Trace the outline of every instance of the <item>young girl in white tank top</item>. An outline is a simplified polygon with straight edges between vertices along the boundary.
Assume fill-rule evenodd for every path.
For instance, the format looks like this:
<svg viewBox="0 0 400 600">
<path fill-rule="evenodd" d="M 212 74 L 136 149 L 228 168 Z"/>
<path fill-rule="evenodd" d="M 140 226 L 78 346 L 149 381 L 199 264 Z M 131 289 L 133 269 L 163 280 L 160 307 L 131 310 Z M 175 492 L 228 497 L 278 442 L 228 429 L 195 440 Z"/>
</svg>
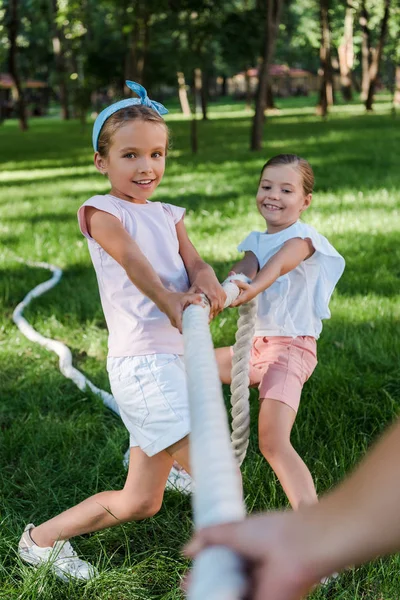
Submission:
<svg viewBox="0 0 400 600">
<path fill-rule="evenodd" d="M 188 435 L 190 428 L 181 329 L 182 313 L 187 304 L 201 302 L 200 291 L 211 301 L 211 318 L 223 308 L 225 295 L 211 267 L 202 260 L 188 238 L 184 223 L 184 209 L 170 204 L 148 201 L 163 178 L 168 144 L 168 129 L 161 115 L 167 112 L 162 105 L 149 99 L 144 87 L 128 81 L 128 85 L 140 98 L 123 100 L 108 107 L 96 119 L 93 131 L 94 160 L 97 170 L 108 177 L 111 187 L 109 194 L 94 196 L 84 203 L 78 214 L 80 229 L 87 239 L 98 282 L 102 305 L 109 332 L 107 367 L 112 391 L 130 435 L 130 451 L 129 470 L 123 490 L 100 492 L 39 526 L 27 525 L 19 544 L 19 555 L 28 563 L 38 565 L 47 562 L 60 579 L 89 580 L 97 575 L 96 567 L 78 558 L 67 540 L 72 537 L 155 514 L 160 508 L 168 475 L 175 459 L 185 470 L 190 471 L 188 456 Z"/>
<path fill-rule="evenodd" d="M 287 154 L 273 157 L 263 166 L 256 200 L 258 210 L 266 221 L 267 231 L 250 233 L 237 249 L 245 252 L 244 258 L 233 267 L 233 272 L 246 274 L 253 281 L 249 284 L 236 282 L 242 291 L 234 306 L 238 306 L 258 296 L 258 313 L 250 363 L 250 385 L 258 386 L 260 402 L 258 427 L 260 450 L 275 472 L 293 508 L 317 502 L 317 497 L 310 471 L 290 443 L 290 434 L 296 417 L 303 385 L 311 375 L 317 364 L 316 342 L 322 330 L 322 320 L 330 317 L 329 301 L 336 284 L 344 271 L 344 260 L 328 241 L 312 227 L 298 220 L 311 203 L 314 180 L 312 168 L 306 160 L 295 155 Z M 216 350 L 221 379 L 225 383 L 231 383 L 232 348 L 227 347 Z"/>
</svg>

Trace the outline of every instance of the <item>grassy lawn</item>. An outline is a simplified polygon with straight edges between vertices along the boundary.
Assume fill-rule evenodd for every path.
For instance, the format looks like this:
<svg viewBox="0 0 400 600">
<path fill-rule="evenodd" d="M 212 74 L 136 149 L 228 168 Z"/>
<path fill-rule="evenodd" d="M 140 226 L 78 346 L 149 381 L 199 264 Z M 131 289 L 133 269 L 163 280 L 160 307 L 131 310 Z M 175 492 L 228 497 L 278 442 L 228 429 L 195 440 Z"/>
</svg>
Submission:
<svg viewBox="0 0 400 600">
<path fill-rule="evenodd" d="M 20 563 L 15 551 L 24 523 L 39 523 L 96 492 L 121 486 L 125 477 L 121 459 L 129 438 L 122 425 L 93 395 L 81 392 L 58 372 L 57 357 L 25 339 L 10 320 L 14 307 L 32 287 L 50 277 L 47 271 L 20 264 L 16 257 L 52 262 L 65 270 L 58 287 L 32 303 L 25 316 L 44 335 L 65 341 L 73 351 L 74 363 L 101 388 L 109 389 L 105 370 L 106 334 L 95 278 L 86 244 L 77 227 L 76 210 L 92 194 L 107 192 L 107 182 L 93 168 L 89 124 L 84 131 L 77 122 L 66 123 L 53 119 L 35 119 L 27 133 L 21 133 L 13 120 L 0 126 L 0 600 L 103 600 L 180 599 L 179 580 L 188 565 L 179 552 L 191 531 L 190 500 L 174 492 L 166 493 L 163 508 L 156 517 L 75 539 L 76 550 L 101 569 L 101 578 L 87 585 L 63 585 L 42 570 L 36 571 Z M 268 157 L 281 152 L 296 152 L 308 158 L 316 172 L 316 189 L 312 206 L 303 218 L 328 237 L 346 259 L 346 269 L 331 302 L 332 319 L 326 322 L 319 344 L 319 365 L 304 390 L 300 412 L 293 433 L 293 443 L 310 468 L 320 494 L 342 478 L 386 425 L 398 414 L 400 402 L 399 356 L 400 352 L 400 172 L 398 165 L 400 122 L 391 116 L 389 100 L 382 96 L 373 115 L 365 115 L 361 104 L 336 107 L 326 121 L 315 117 L 313 106 L 302 99 L 280 101 L 281 111 L 268 118 L 263 152 L 249 153 L 250 116 L 241 104 L 219 104 L 212 107 L 209 122 L 199 122 L 200 148 L 196 157 L 189 154 L 189 124 L 174 111 L 169 118 L 173 143 L 164 180 L 154 199 L 187 207 L 186 223 L 193 242 L 222 279 L 237 256 L 236 245 L 253 229 L 262 229 L 263 222 L 256 212 L 254 199 L 259 169 Z M 400 560 L 395 556 L 346 573 L 328 590 L 315 591 L 312 599 L 369 600 L 397 600 L 400 596 Z M 242 470 L 248 512 L 286 506 L 286 499 L 269 467 L 258 452 L 256 431 L 257 399 L 252 392 L 252 441 Z M 211 324 L 216 346 L 233 343 L 236 313 L 228 310 Z"/>
</svg>

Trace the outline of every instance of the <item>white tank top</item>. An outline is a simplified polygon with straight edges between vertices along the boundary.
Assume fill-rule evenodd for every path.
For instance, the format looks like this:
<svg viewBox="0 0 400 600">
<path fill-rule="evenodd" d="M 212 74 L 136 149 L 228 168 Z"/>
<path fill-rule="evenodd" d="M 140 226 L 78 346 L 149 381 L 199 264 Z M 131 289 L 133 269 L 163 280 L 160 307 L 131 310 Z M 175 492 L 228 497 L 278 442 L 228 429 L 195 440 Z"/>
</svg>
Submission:
<svg viewBox="0 0 400 600">
<path fill-rule="evenodd" d="M 107 194 L 92 197 L 81 206 L 78 212 L 79 227 L 87 239 L 90 254 L 96 273 L 102 306 L 109 333 L 108 346 L 108 356 L 119 357 L 158 353 L 183 354 L 183 338 L 179 331 L 171 325 L 167 316 L 131 282 L 125 271 L 90 235 L 87 229 L 84 207 L 91 206 L 111 214 L 120 220 L 123 226 L 132 237 L 159 276 L 164 286 L 171 291 L 184 292 L 189 289 L 189 281 L 185 266 L 179 252 L 179 245 L 175 224 L 183 218 L 185 209 L 168 204 L 149 201 L 145 204 L 135 204 Z"/>
<path fill-rule="evenodd" d="M 280 277 L 268 288 L 258 296 L 258 311 L 255 336 L 311 336 L 318 339 L 322 329 L 322 319 L 330 319 L 329 301 L 335 287 L 344 270 L 345 262 L 343 258 L 328 241 L 311 226 L 298 221 L 291 226 L 275 234 L 269 234 L 265 232 L 252 232 L 237 248 L 241 251 L 252 251 L 257 258 L 261 269 L 286 241 L 292 238 L 310 239 L 315 250 L 314 254 L 291 271 Z"/>
</svg>

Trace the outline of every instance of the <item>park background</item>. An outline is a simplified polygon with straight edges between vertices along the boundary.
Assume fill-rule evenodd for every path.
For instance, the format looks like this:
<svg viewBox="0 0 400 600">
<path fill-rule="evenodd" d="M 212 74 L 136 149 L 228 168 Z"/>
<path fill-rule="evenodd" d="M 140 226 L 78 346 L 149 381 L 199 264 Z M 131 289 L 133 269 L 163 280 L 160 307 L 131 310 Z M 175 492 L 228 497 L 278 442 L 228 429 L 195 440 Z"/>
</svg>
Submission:
<svg viewBox="0 0 400 600">
<path fill-rule="evenodd" d="M 107 334 L 86 243 L 78 229 L 75 211 L 90 195 L 107 192 L 107 181 L 94 170 L 90 140 L 93 118 L 104 105 L 125 95 L 124 78 L 143 82 L 152 98 L 163 101 L 171 112 L 166 118 L 172 137 L 165 178 L 153 199 L 186 206 L 188 233 L 203 257 L 213 265 L 221 281 L 238 256 L 236 246 L 251 230 L 264 228 L 254 201 L 260 167 L 274 154 L 292 151 L 308 158 L 316 173 L 314 202 L 303 218 L 325 235 L 346 259 L 346 269 L 331 302 L 332 319 L 325 322 L 319 345 L 319 365 L 307 385 L 291 439 L 315 477 L 318 494 L 332 488 L 358 461 L 375 438 L 398 414 L 400 401 L 399 366 L 400 195 L 399 142 L 400 67 L 398 38 L 400 18 L 399 5 L 389 0 L 286 0 L 217 2 L 149 1 L 0 0 L 0 364 L 0 600 L 137 600 L 182 598 L 178 583 L 189 565 L 179 551 L 192 530 L 190 499 L 174 491 L 167 492 L 162 510 L 155 517 L 75 539 L 77 552 L 100 567 L 101 577 L 87 585 L 63 585 L 44 569 L 35 571 L 19 561 L 16 550 L 21 531 L 26 522 L 39 523 L 98 491 L 123 485 L 125 473 L 121 460 L 129 439 L 120 421 L 91 392 L 81 392 L 58 372 L 57 357 L 24 338 L 12 322 L 12 311 L 30 289 L 50 277 L 48 271 L 32 267 L 22 261 L 47 261 L 65 270 L 59 286 L 31 304 L 24 315 L 42 335 L 61 340 L 72 349 L 74 364 L 100 387 L 109 390 L 105 368 Z M 334 583 L 313 593 L 312 599 L 369 600 L 397 600 L 400 596 L 400 560 L 396 555 L 347 572 Z M 284 494 L 256 446 L 257 395 L 252 391 L 252 437 L 242 471 L 248 512 L 286 507 Z M 237 312 L 229 309 L 210 324 L 217 347 L 234 341 Z"/>
</svg>

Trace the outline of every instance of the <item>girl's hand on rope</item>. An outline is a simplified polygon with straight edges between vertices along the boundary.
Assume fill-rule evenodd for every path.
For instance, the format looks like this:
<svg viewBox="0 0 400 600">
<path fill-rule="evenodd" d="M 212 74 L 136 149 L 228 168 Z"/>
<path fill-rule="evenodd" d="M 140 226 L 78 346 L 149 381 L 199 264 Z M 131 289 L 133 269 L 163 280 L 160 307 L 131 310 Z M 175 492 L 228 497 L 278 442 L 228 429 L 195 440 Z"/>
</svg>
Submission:
<svg viewBox="0 0 400 600">
<path fill-rule="evenodd" d="M 252 600 L 264 600 L 268 598 L 275 600 L 300 600 L 319 578 L 307 561 L 307 526 L 293 513 L 276 512 L 265 515 L 259 515 L 247 518 L 245 521 L 208 528 L 198 532 L 184 550 L 184 555 L 194 558 L 205 548 L 211 546 L 226 546 L 239 554 L 247 564 L 248 582 L 248 598 Z M 190 576 L 184 583 L 185 590 L 190 589 Z"/>
<path fill-rule="evenodd" d="M 182 313 L 189 304 L 202 304 L 203 300 L 199 294 L 193 293 L 189 291 L 185 293 L 173 292 L 168 292 L 163 296 L 162 300 L 158 303 L 158 307 L 167 315 L 170 320 L 171 324 L 175 327 L 182 333 Z"/>
<path fill-rule="evenodd" d="M 236 300 L 231 303 L 231 307 L 237 307 L 250 301 L 257 296 L 258 292 L 253 283 L 248 283 L 241 281 L 237 280 L 233 280 L 233 283 L 240 289 L 240 293 Z"/>
<path fill-rule="evenodd" d="M 207 273 L 199 273 L 189 290 L 192 293 L 203 293 L 208 299 L 210 303 L 210 320 L 211 320 L 224 309 L 226 298 L 226 294 L 218 280 L 214 274 Z"/>
</svg>

